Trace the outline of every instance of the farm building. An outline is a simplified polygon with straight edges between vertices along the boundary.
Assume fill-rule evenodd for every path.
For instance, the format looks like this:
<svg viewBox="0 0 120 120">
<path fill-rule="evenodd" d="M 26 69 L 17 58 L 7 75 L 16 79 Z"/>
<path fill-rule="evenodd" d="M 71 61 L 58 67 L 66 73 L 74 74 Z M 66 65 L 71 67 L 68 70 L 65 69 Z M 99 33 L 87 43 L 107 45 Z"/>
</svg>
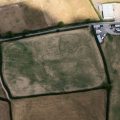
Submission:
<svg viewBox="0 0 120 120">
<path fill-rule="evenodd" d="M 113 4 L 102 4 L 103 12 L 103 16 L 104 20 L 114 20 L 114 8 Z"/>
<path fill-rule="evenodd" d="M 120 21 L 120 13 L 119 15 L 120 9 L 120 3 L 107 3 L 103 4 L 100 4 L 98 7 L 99 10 L 101 15 L 102 15 L 103 19 L 106 20 L 111 20 Z"/>
</svg>

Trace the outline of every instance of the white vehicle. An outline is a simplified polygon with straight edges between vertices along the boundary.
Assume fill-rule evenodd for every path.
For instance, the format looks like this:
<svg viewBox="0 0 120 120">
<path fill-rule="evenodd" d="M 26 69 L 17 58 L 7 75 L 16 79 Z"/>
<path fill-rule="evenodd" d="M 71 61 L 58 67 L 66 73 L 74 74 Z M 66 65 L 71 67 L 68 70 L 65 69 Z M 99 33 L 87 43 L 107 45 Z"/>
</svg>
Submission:
<svg viewBox="0 0 120 120">
<path fill-rule="evenodd" d="M 98 42 L 101 44 L 103 43 L 103 40 L 100 35 L 97 35 Z"/>
<path fill-rule="evenodd" d="M 115 31 L 116 32 L 120 32 L 120 28 L 116 28 Z"/>
<path fill-rule="evenodd" d="M 102 31 L 98 29 L 97 31 L 96 29 L 96 34 L 100 34 Z"/>
<path fill-rule="evenodd" d="M 120 25 L 119 24 L 115 24 L 115 26 L 116 28 L 120 28 Z"/>
</svg>

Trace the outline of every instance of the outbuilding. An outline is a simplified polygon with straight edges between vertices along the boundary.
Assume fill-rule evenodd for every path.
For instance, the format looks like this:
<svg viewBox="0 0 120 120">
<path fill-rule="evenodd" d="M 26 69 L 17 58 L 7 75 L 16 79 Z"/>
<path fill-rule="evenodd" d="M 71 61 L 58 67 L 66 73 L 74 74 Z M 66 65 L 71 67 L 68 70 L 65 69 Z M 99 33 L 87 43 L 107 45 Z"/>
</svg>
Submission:
<svg viewBox="0 0 120 120">
<path fill-rule="evenodd" d="M 102 12 L 103 16 L 103 19 L 106 20 L 114 20 L 115 19 L 114 12 L 114 7 L 112 3 L 107 3 L 109 4 L 102 4 L 103 14 Z"/>
</svg>

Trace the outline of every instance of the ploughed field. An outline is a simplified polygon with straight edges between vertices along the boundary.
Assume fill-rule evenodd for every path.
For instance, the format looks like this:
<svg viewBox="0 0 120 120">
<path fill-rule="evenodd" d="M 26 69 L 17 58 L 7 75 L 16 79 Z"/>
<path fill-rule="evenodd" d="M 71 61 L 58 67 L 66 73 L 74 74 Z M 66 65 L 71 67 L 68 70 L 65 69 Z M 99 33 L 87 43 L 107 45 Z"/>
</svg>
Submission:
<svg viewBox="0 0 120 120">
<path fill-rule="evenodd" d="M 106 78 L 102 60 L 97 46 L 94 37 L 91 33 L 89 28 L 85 28 L 77 30 L 70 31 L 57 33 L 34 37 L 30 38 L 26 38 L 21 40 L 3 43 L 1 44 L 2 54 L 2 71 L 4 80 L 10 91 L 13 96 L 25 96 L 41 94 L 45 94 L 56 93 L 76 91 L 80 90 L 89 89 L 100 86 L 104 82 L 106 81 Z"/>
<path fill-rule="evenodd" d="M 14 100 L 12 102 L 12 106 L 13 120 L 49 120 L 47 119 L 52 120 L 105 120 L 106 116 L 106 92 L 103 90 L 95 90 L 97 91 L 93 91 L 78 93 L 74 93 L 61 95 L 49 96 L 43 96 L 34 98 L 30 98 Z"/>
<path fill-rule="evenodd" d="M 105 40 L 104 44 L 102 44 L 102 48 L 106 58 L 107 63 L 110 76 L 112 84 L 112 87 L 110 101 L 110 113 L 109 111 L 110 120 L 120 120 L 120 36 L 108 36 Z"/>
</svg>

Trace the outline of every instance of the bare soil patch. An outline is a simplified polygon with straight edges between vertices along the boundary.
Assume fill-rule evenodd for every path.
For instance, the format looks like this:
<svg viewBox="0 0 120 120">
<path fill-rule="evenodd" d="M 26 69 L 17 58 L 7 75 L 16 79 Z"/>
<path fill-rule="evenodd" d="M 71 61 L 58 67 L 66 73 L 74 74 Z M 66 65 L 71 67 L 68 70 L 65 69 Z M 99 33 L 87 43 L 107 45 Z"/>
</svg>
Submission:
<svg viewBox="0 0 120 120">
<path fill-rule="evenodd" d="M 103 90 L 97 90 L 95 91 L 79 93 L 68 94 L 64 95 L 48 96 L 33 98 L 24 99 L 18 100 L 14 100 L 12 101 L 13 117 L 14 120 L 49 120 L 47 119 L 52 120 L 105 120 L 105 116 L 106 112 L 105 113 L 106 96 L 106 92 Z"/>
<path fill-rule="evenodd" d="M 0 100 L 0 119 L 3 120 L 10 120 L 10 115 L 9 108 L 9 104 L 6 102 Z"/>
<path fill-rule="evenodd" d="M 23 15 L 22 11 L 18 4 L 13 4 L 15 5 L 3 6 L 5 7 L 0 7 L 0 33 L 12 32 L 15 33 L 21 32 L 26 29 L 27 29 L 27 26 L 25 21 Z"/>
</svg>

